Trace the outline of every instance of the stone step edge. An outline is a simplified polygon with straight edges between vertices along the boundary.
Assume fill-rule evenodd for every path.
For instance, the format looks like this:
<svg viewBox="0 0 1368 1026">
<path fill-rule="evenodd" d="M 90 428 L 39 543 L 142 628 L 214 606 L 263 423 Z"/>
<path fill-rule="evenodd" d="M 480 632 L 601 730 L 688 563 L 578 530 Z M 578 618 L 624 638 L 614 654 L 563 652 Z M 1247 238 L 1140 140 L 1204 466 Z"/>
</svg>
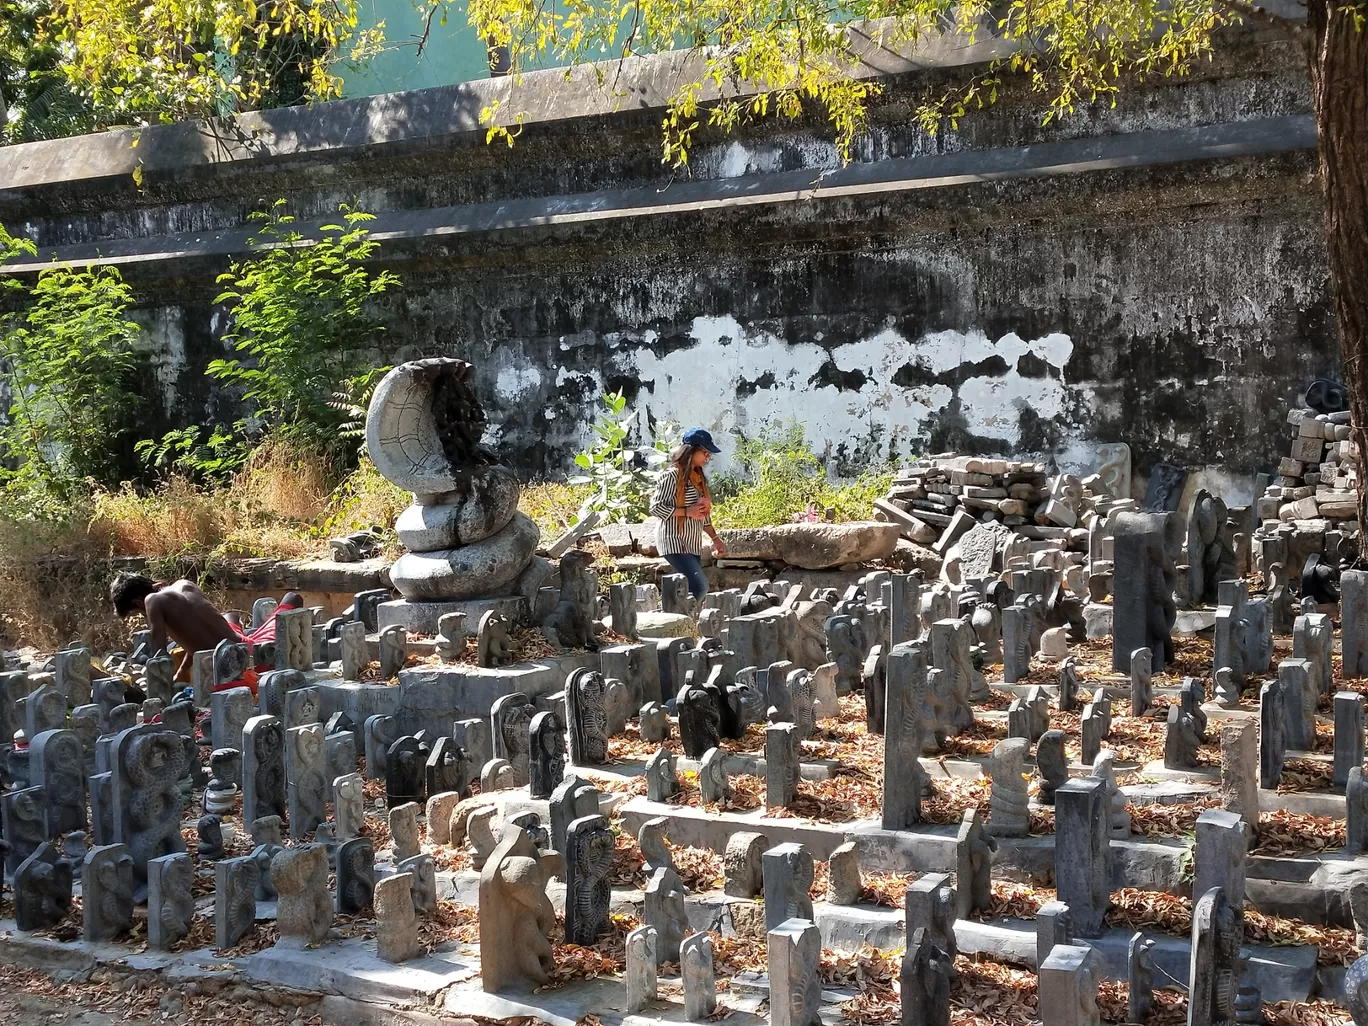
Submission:
<svg viewBox="0 0 1368 1026">
<path fill-rule="evenodd" d="M 335 1026 L 478 1026 L 476 1020 L 425 1013 L 396 1002 L 360 1000 L 354 997 L 301 989 L 248 975 L 243 965 L 254 956 L 222 957 L 213 955 L 210 949 L 187 952 L 144 952 L 135 954 L 118 944 L 90 944 L 80 940 L 67 942 L 20 933 L 13 919 L 0 921 L 0 963 L 51 973 L 83 975 L 103 966 L 158 976 L 172 991 L 198 980 L 212 980 L 226 986 L 247 985 L 257 993 L 278 995 L 282 1004 L 316 1005 L 324 1021 Z"/>
</svg>

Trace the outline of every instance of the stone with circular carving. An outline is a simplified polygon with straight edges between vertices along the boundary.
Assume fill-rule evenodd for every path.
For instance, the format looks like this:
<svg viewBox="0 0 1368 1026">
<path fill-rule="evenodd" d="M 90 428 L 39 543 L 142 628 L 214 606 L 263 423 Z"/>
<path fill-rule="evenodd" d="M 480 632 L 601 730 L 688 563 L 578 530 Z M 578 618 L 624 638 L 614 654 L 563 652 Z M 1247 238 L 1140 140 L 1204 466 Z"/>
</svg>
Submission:
<svg viewBox="0 0 1368 1026">
<path fill-rule="evenodd" d="M 366 428 L 367 450 L 379 473 L 391 482 L 411 492 L 426 495 L 454 492 L 467 495 L 470 470 L 498 462 L 493 454 L 479 443 L 487 420 L 470 384 L 474 371 L 472 364 L 449 358 L 431 358 L 405 363 L 391 370 L 377 386 L 369 407 Z"/>
<path fill-rule="evenodd" d="M 473 544 L 494 536 L 508 525 L 517 509 L 519 485 L 512 472 L 503 467 L 484 467 L 471 472 L 469 496 L 465 500 L 439 504 L 412 504 L 401 513 L 395 526 L 400 541 L 409 551 L 430 552 Z"/>
<path fill-rule="evenodd" d="M 410 552 L 401 556 L 390 569 L 391 582 L 404 598 L 414 601 L 447 601 L 511 594 L 519 576 L 532 558 L 540 537 L 537 525 L 522 513 L 516 513 L 506 528 L 493 537 L 461 548 L 422 553 Z"/>
</svg>

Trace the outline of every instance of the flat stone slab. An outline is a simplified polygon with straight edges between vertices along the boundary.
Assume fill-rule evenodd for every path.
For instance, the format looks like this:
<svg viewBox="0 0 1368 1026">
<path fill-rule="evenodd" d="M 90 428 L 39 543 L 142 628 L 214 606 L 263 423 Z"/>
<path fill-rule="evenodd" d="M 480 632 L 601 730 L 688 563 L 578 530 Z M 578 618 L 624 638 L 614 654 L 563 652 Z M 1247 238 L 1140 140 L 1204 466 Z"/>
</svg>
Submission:
<svg viewBox="0 0 1368 1026">
<path fill-rule="evenodd" d="M 465 612 L 467 631 L 473 635 L 483 614 L 491 610 L 499 611 L 514 623 L 522 622 L 526 617 L 526 600 L 519 596 L 453 601 L 413 601 L 402 599 L 381 603 L 377 608 L 377 624 L 381 631 L 391 626 L 403 626 L 409 633 L 433 636 L 437 634 L 439 617 L 452 612 Z"/>
<path fill-rule="evenodd" d="M 1124 785 L 1119 788 L 1130 802 L 1138 806 L 1155 804 L 1160 805 L 1172 805 L 1212 796 L 1217 789 L 1214 784 L 1173 780 L 1135 785 Z"/>
<path fill-rule="evenodd" d="M 1193 636 L 1212 629 L 1215 624 L 1215 609 L 1194 609 L 1192 610 L 1178 610 L 1173 630 L 1174 634 L 1182 636 Z"/>
<path fill-rule="evenodd" d="M 1206 766 L 1190 769 L 1170 769 L 1164 766 L 1163 762 L 1157 760 L 1144 765 L 1141 770 L 1142 776 L 1155 780 L 1194 783 L 1206 782 L 1219 783 L 1220 777 L 1220 768 L 1215 766 Z"/>
<path fill-rule="evenodd" d="M 234 964 L 234 960 L 215 955 L 210 949 L 174 953 L 150 950 L 130 955 L 130 947 L 121 943 L 89 943 L 82 940 L 63 941 L 21 932 L 13 919 L 0 919 L 0 963 L 50 970 L 56 968 L 78 971 L 88 970 L 101 962 L 118 961 L 138 970 L 179 972 L 186 979 L 221 972 L 223 968 Z"/>
<path fill-rule="evenodd" d="M 668 613 L 660 611 L 638 612 L 636 628 L 639 637 L 650 639 L 665 639 L 677 637 L 691 638 L 695 636 L 697 631 L 697 622 L 694 618 L 682 613 Z"/>
<path fill-rule="evenodd" d="M 887 558 L 893 554 L 902 530 L 901 525 L 872 521 L 842 523 L 796 523 L 757 528 L 724 529 L 719 532 L 727 546 L 729 558 L 764 562 L 776 561 L 810 570 L 820 570 Z"/>
<path fill-rule="evenodd" d="M 478 960 L 451 952 L 437 953 L 398 965 L 380 960 L 376 955 L 374 941 L 349 939 L 326 944 L 316 949 L 275 946 L 248 957 L 241 964 L 252 979 L 271 984 L 383 1003 L 420 1002 L 427 1005 L 444 989 L 478 974 Z"/>
<path fill-rule="evenodd" d="M 1215 610 L 1203 609 L 1178 610 L 1172 633 L 1178 636 L 1194 636 L 1210 630 L 1215 626 Z M 1112 630 L 1113 606 L 1109 603 L 1094 603 L 1088 602 L 1084 609 L 1087 637 L 1091 639 L 1110 637 Z"/>
<path fill-rule="evenodd" d="M 326 559 L 287 560 L 261 559 L 226 560 L 209 571 L 209 577 L 219 587 L 235 590 L 253 590 L 261 594 L 288 590 L 349 594 L 386 587 L 383 577 L 391 562 L 383 558 L 371 558 L 352 563 L 340 563 Z"/>
<path fill-rule="evenodd" d="M 1317 948 L 1309 945 L 1284 946 L 1248 945 L 1252 956 L 1243 981 L 1259 987 L 1264 1002 L 1306 1001 L 1315 989 Z M 962 954 L 982 953 L 1022 965 L 1036 967 L 1036 925 L 1034 920 L 1004 920 L 987 923 L 959 919 L 955 924 L 956 943 Z M 1180 986 L 1186 987 L 1189 972 L 1191 948 L 1189 939 L 1143 930 L 1146 937 L 1155 940 L 1156 986 L 1168 985 L 1165 974 Z M 1102 957 L 1107 978 L 1122 980 L 1127 978 L 1128 944 L 1135 930 L 1108 929 L 1098 938 L 1082 938 L 1075 942 L 1090 944 Z"/>
<path fill-rule="evenodd" d="M 830 824 L 767 816 L 764 808 L 748 812 L 711 812 L 694 807 L 655 803 L 638 796 L 625 803 L 620 810 L 625 828 L 635 833 L 646 820 L 662 816 L 669 820 L 668 837 L 672 843 L 724 852 L 730 835 L 738 830 L 764 832 L 771 845 L 787 842 L 803 843 L 817 860 L 827 860 L 833 850 L 848 839 L 858 843 L 860 866 L 867 872 L 954 872 L 956 868 L 955 839 L 959 825 L 930 825 L 914 831 L 885 831 L 875 819 Z M 1132 887 L 1178 893 L 1183 881 L 1185 848 L 1176 838 L 1171 844 L 1138 839 L 1112 842 L 1111 888 Z M 1049 886 L 1054 876 L 1054 836 L 1001 838 L 993 862 L 993 877 Z"/>
</svg>

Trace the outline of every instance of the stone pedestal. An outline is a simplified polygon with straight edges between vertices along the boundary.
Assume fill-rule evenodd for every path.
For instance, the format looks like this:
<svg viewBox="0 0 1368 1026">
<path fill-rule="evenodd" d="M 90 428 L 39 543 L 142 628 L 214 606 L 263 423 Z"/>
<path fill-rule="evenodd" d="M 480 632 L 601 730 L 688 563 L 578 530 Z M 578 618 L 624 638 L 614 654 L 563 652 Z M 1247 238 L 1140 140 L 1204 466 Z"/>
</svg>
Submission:
<svg viewBox="0 0 1368 1026">
<path fill-rule="evenodd" d="M 398 734 L 413 733 L 439 725 L 473 717 L 487 721 L 496 699 L 519 691 L 535 699 L 562 690 L 569 672 L 579 668 L 599 669 L 599 653 L 579 652 L 516 663 L 505 667 L 483 668 L 467 664 L 421 665 L 399 671 L 398 686 L 346 681 L 314 675 L 310 683 L 319 689 L 323 717 L 342 711 L 355 723 L 363 723 L 372 715 L 393 716 Z"/>
<path fill-rule="evenodd" d="M 453 601 L 413 601 L 402 599 L 381 603 L 378 607 L 377 618 L 379 630 L 383 631 L 389 626 L 401 626 L 410 634 L 434 636 L 438 633 L 438 622 L 441 616 L 455 611 L 467 614 L 466 624 L 475 626 L 486 611 L 495 610 L 514 623 L 527 622 L 527 601 L 520 596 L 498 598 L 482 598 Z"/>
</svg>

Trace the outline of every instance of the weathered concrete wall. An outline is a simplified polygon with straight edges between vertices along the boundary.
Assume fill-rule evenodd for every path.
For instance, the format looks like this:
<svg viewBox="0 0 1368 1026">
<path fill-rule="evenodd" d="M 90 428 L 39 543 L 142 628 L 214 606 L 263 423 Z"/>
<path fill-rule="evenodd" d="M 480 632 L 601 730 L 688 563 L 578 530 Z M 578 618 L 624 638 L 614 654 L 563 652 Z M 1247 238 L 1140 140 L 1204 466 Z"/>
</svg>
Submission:
<svg viewBox="0 0 1368 1026">
<path fill-rule="evenodd" d="M 1051 455 L 1068 467 L 1088 467 L 1096 441 L 1129 441 L 1141 473 L 1159 459 L 1243 476 L 1277 463 L 1283 410 L 1311 377 L 1336 371 L 1306 79 L 1297 54 L 1284 45 L 1249 35 L 1233 42 L 1193 80 L 1151 82 L 1056 126 L 1042 127 L 1037 100 L 1019 93 L 941 136 L 926 136 L 914 119 L 916 102 L 963 71 L 915 72 L 893 79 L 851 168 L 841 169 L 821 121 L 760 125 L 699 141 L 690 178 L 660 167 L 657 103 L 614 113 L 593 97 L 568 95 L 558 74 L 528 78 L 533 115 L 514 148 L 486 147 L 471 114 L 505 80 L 266 114 L 207 134 L 178 126 L 146 132 L 134 152 L 113 135 L 0 150 L 0 222 L 33 235 L 46 256 L 116 262 L 139 290 L 155 376 L 148 389 L 151 419 L 168 424 L 232 415 L 232 399 L 209 387 L 201 371 L 222 349 L 223 313 L 212 306 L 214 273 L 245 246 L 247 212 L 279 195 L 307 222 L 347 200 L 377 213 L 384 259 L 406 282 L 385 309 L 392 347 L 377 360 L 447 352 L 477 362 L 497 445 L 528 475 L 557 474 L 587 437 L 600 391 L 622 387 L 650 417 L 751 434 L 776 421 L 800 420 L 817 451 L 829 446 L 841 469 L 948 448 Z M 144 190 L 132 184 L 129 159 L 144 160 Z M 636 81 L 650 83 L 660 70 L 643 61 Z"/>
</svg>

